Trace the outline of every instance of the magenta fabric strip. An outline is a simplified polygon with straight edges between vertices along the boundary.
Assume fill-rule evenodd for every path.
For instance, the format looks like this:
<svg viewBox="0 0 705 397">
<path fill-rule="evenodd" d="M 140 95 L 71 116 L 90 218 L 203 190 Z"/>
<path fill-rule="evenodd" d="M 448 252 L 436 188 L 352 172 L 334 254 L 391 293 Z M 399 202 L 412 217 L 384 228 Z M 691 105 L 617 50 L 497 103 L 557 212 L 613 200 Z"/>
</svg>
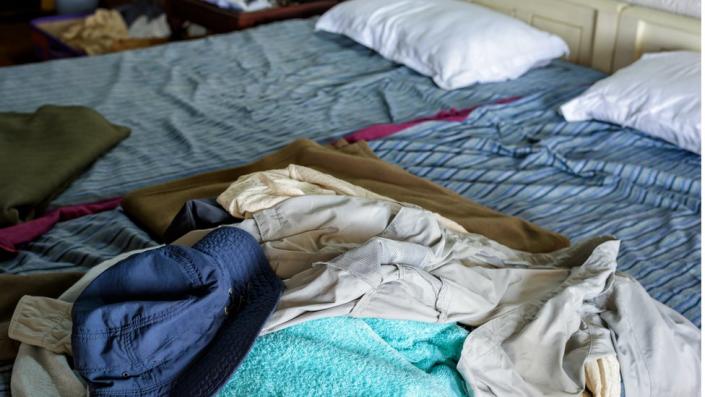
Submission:
<svg viewBox="0 0 705 397">
<path fill-rule="evenodd" d="M 23 243 L 29 242 L 40 236 L 50 230 L 55 224 L 59 222 L 113 209 L 119 206 L 123 200 L 120 196 L 91 203 L 66 206 L 57 208 L 48 212 L 40 217 L 23 223 L 4 228 L 0 228 L 0 250 L 15 254 L 17 251 L 16 245 Z"/>
<path fill-rule="evenodd" d="M 383 138 L 394 134 L 424 122 L 431 121 L 436 121 L 459 122 L 464 120 L 477 108 L 483 105 L 478 105 L 473 107 L 459 110 L 453 109 L 441 111 L 434 115 L 415 119 L 407 122 L 397 123 L 390 123 L 376 124 L 363 128 L 345 136 L 345 140 L 352 143 L 361 140 L 370 141 Z M 515 96 L 499 99 L 491 104 L 504 104 L 514 102 L 522 97 Z"/>
</svg>

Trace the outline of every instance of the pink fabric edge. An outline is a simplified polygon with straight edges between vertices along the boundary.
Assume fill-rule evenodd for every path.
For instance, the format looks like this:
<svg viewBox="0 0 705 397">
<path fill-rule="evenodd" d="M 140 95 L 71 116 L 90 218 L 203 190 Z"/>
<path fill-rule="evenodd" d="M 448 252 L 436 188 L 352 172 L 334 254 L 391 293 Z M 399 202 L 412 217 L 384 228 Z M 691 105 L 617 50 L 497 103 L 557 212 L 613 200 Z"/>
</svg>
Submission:
<svg viewBox="0 0 705 397">
<path fill-rule="evenodd" d="M 490 104 L 505 104 L 513 102 L 521 98 L 520 96 L 514 96 L 503 98 L 490 103 L 480 104 L 469 108 L 457 110 L 452 108 L 448 110 L 442 110 L 434 115 L 423 117 L 405 122 L 399 123 L 388 123 L 374 124 L 356 131 L 345 136 L 344 139 L 351 143 L 363 140 L 370 141 L 383 138 L 394 134 L 424 122 L 431 121 L 436 121 L 459 122 L 464 120 L 478 107 Z"/>
<path fill-rule="evenodd" d="M 122 201 L 122 197 L 116 197 L 94 202 L 60 207 L 50 211 L 38 218 L 12 226 L 0 228 L 0 250 L 10 253 L 17 253 L 17 245 L 31 241 L 42 235 L 51 229 L 56 223 L 80 217 L 113 209 L 119 206 Z"/>
</svg>

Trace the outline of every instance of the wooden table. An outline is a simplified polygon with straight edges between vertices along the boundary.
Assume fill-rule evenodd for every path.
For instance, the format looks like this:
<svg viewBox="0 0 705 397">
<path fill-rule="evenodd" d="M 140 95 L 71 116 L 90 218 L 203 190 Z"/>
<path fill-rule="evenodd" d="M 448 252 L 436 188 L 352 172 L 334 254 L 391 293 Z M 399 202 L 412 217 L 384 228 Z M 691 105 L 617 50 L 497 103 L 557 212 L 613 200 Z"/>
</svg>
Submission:
<svg viewBox="0 0 705 397">
<path fill-rule="evenodd" d="M 221 33 L 247 29 L 262 24 L 294 18 L 305 18 L 324 13 L 342 0 L 317 0 L 298 3 L 251 12 L 240 12 L 223 9 L 203 0 L 167 0 L 165 5 L 168 20 L 174 38 L 184 38 L 184 26 L 187 21 L 200 25 L 214 33 Z"/>
</svg>

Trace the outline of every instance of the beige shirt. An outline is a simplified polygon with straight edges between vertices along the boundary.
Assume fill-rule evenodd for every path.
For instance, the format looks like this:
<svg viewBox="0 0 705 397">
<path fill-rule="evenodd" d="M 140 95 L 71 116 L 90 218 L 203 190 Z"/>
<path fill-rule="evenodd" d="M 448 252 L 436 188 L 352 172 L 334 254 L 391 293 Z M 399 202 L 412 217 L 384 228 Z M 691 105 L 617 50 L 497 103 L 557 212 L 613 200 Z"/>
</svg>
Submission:
<svg viewBox="0 0 705 397">
<path fill-rule="evenodd" d="M 290 164 L 286 169 L 262 171 L 241 176 L 217 197 L 217 202 L 235 218 L 246 218 L 255 212 L 270 208 L 291 197 L 310 195 L 341 195 L 396 202 L 395 200 L 310 168 L 294 164 Z M 461 232 L 467 232 L 464 228 L 456 222 L 435 213 L 443 225 L 449 229 Z M 401 203 L 406 206 L 419 208 L 413 204 Z"/>
</svg>

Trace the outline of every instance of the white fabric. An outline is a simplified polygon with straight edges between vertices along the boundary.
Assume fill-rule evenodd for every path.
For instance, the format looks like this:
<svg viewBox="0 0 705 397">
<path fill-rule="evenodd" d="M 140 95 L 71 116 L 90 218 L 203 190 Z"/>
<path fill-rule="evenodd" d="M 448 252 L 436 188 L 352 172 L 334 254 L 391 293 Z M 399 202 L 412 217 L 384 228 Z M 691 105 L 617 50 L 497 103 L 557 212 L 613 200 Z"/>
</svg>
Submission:
<svg viewBox="0 0 705 397">
<path fill-rule="evenodd" d="M 580 121 L 592 119 L 609 122 L 636 129 L 674 144 L 682 148 L 699 154 L 701 137 L 700 105 L 701 101 L 700 82 L 701 61 L 699 53 L 683 51 L 644 54 L 638 61 L 618 71 L 613 75 L 597 82 L 585 92 L 562 106 L 561 111 L 567 121 Z"/>
<path fill-rule="evenodd" d="M 216 5 L 221 8 L 235 10 L 235 11 L 252 12 L 261 10 L 273 7 L 275 5 L 269 0 L 205 0 L 211 3 Z"/>
<path fill-rule="evenodd" d="M 237 218 L 245 218 L 258 211 L 272 207 L 291 197 L 307 195 L 341 195 L 396 202 L 397 201 L 305 166 L 290 164 L 287 168 L 281 169 L 256 172 L 241 176 L 217 197 L 217 201 L 228 213 Z M 438 214 L 435 214 L 443 225 L 452 230 L 460 232 L 468 232 L 461 225 Z M 400 203 L 408 207 L 419 208 L 412 204 Z"/>
<path fill-rule="evenodd" d="M 163 14 L 158 17 L 151 20 L 145 15 L 142 15 L 135 20 L 129 27 L 128 34 L 130 38 L 166 38 L 170 36 L 171 32 L 167 21 L 166 14 Z"/>
<path fill-rule="evenodd" d="M 362 197 L 372 199 L 394 201 L 378 194 L 307 167 L 291 164 L 287 168 L 256 172 L 241 176 L 217 197 L 217 202 L 235 218 L 245 218 L 250 214 L 273 206 L 291 197 L 305 195 L 342 195 Z"/>
<path fill-rule="evenodd" d="M 494 82 L 517 78 L 529 70 L 568 53 L 568 47 L 560 37 L 538 30 L 521 21 L 483 7 L 459 0 L 350 0 L 337 5 L 322 16 L 316 24 L 316 29 L 346 35 L 359 43 L 376 51 L 386 58 L 401 63 L 422 74 L 431 77 L 438 86 L 444 89 L 454 89 L 480 82 Z"/>
<path fill-rule="evenodd" d="M 585 363 L 586 386 L 592 393 L 592 397 L 605 397 L 620 396 L 620 369 L 618 359 L 613 355 L 608 355 L 595 360 Z"/>
<path fill-rule="evenodd" d="M 627 3 L 658 9 L 674 13 L 693 17 L 700 18 L 701 14 L 701 0 L 626 0 Z"/>
</svg>

